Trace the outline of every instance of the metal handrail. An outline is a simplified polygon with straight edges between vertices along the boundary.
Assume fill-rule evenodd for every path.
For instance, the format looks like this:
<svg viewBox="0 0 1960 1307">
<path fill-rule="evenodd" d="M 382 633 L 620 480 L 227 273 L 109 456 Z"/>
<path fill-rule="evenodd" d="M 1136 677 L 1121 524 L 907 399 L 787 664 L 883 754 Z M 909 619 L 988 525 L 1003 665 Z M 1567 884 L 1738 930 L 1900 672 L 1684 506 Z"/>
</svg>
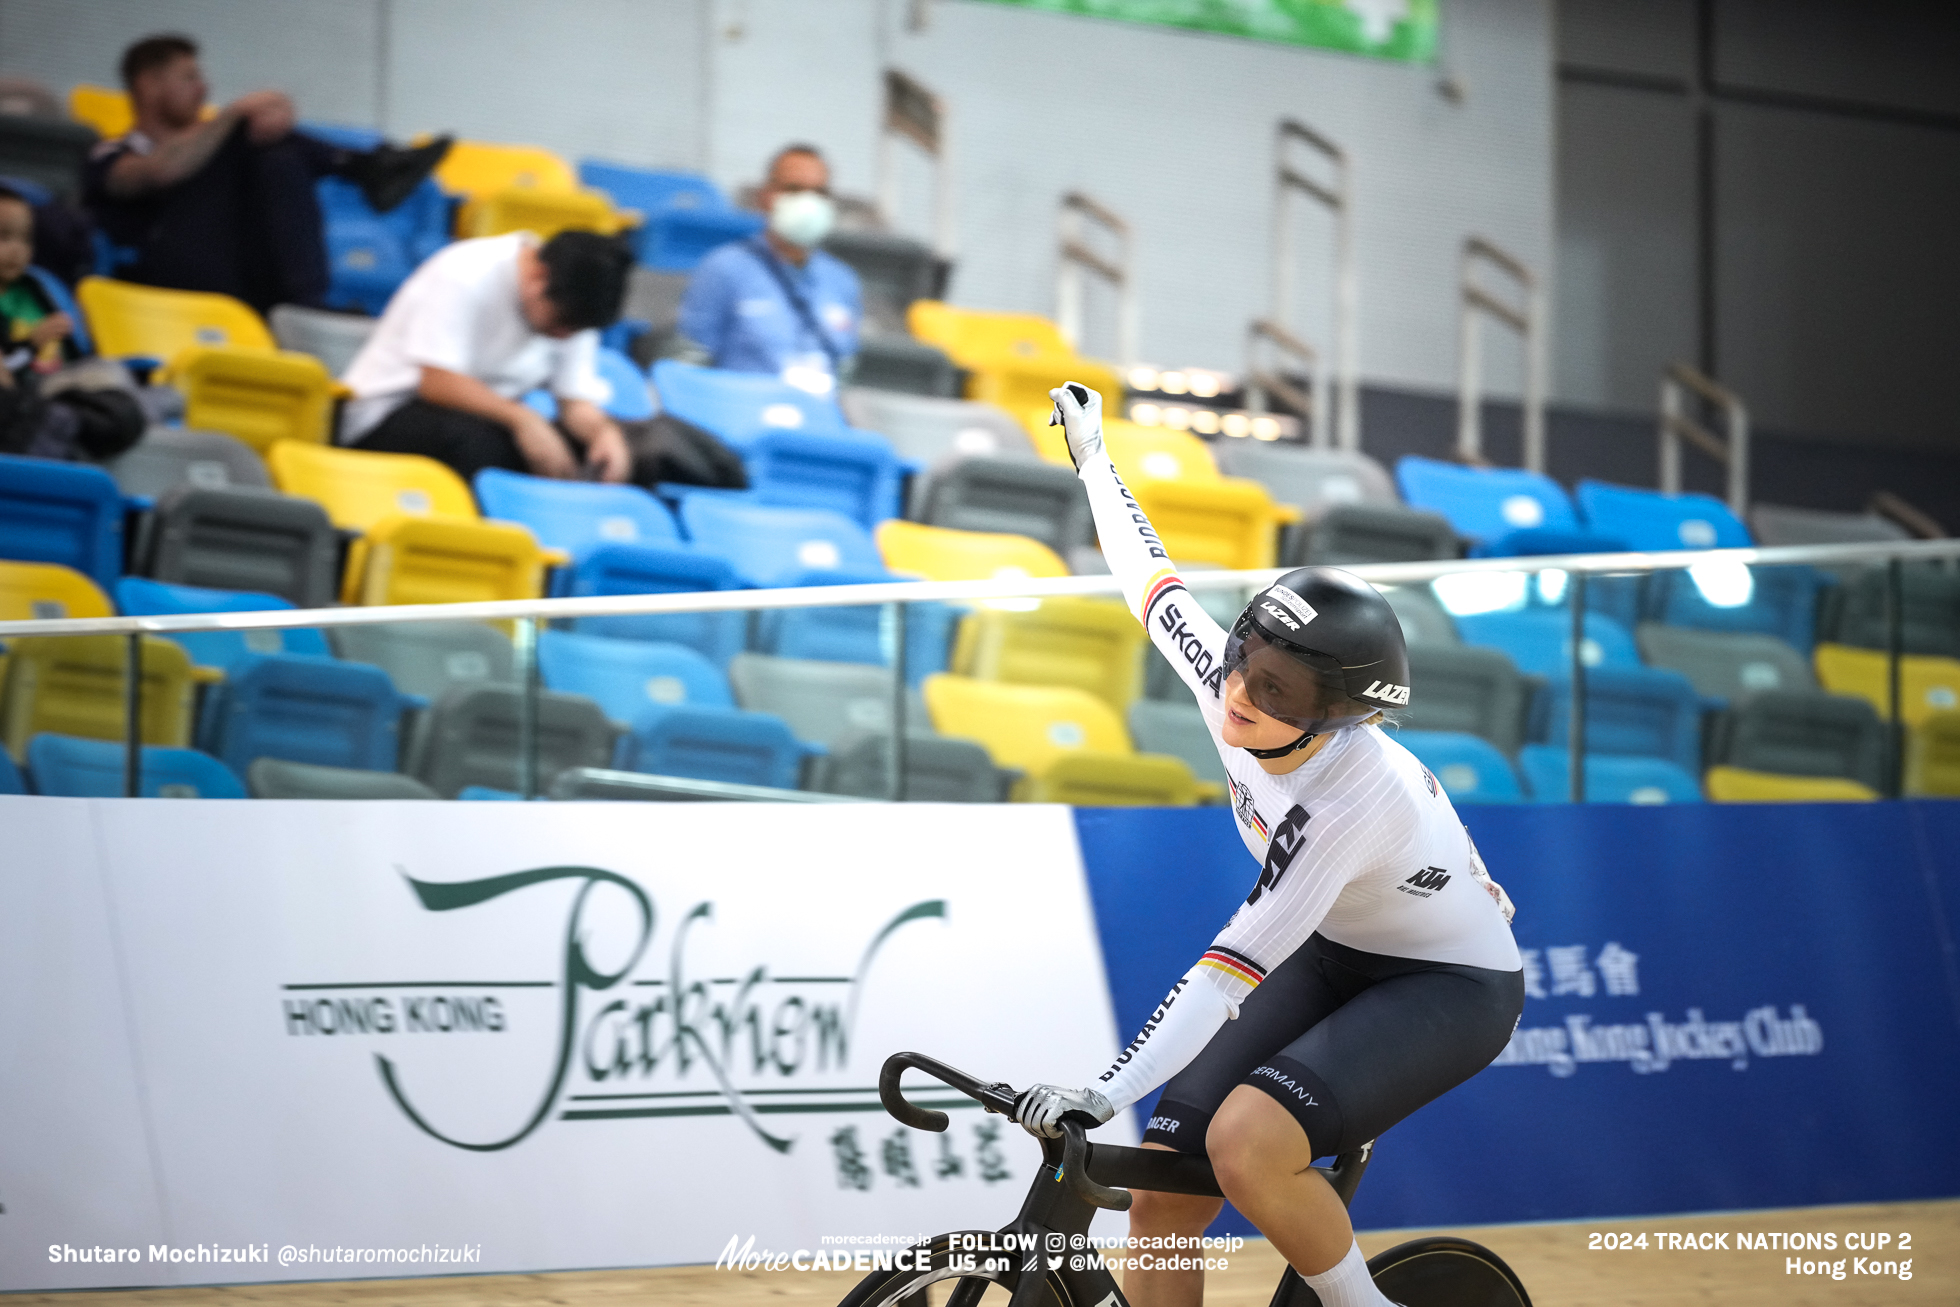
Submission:
<svg viewBox="0 0 1960 1307">
<path fill-rule="evenodd" d="M 1749 500 L 1749 417 L 1742 398 L 1685 362 L 1676 361 L 1663 370 L 1660 380 L 1659 457 L 1659 487 L 1664 493 L 1677 494 L 1681 489 L 1681 441 L 1685 439 L 1727 467 L 1727 506 L 1738 519 L 1745 519 Z M 1727 436 L 1726 441 L 1686 412 L 1686 392 L 1691 392 L 1723 412 Z"/>
<path fill-rule="evenodd" d="M 1520 335 L 1524 354 L 1523 463 L 1531 472 L 1545 471 L 1545 385 L 1544 312 L 1542 288 L 1529 266 L 1483 237 L 1471 236 L 1464 243 L 1461 266 L 1459 325 L 1460 329 L 1457 458 L 1469 464 L 1486 465 L 1481 436 L 1482 348 L 1480 318 L 1490 316 Z M 1477 279 L 1478 264 L 1488 265 L 1509 276 L 1518 286 L 1520 303 L 1512 304 L 1490 293 Z"/>
<path fill-rule="evenodd" d="M 1327 435 L 1323 413 L 1324 377 L 1319 353 L 1309 344 L 1276 323 L 1266 319 L 1251 322 L 1248 329 L 1246 387 L 1249 411 L 1266 412 L 1269 395 L 1275 395 L 1302 417 L 1309 445 L 1315 448 L 1325 448 Z M 1308 391 L 1300 389 L 1277 368 L 1267 370 L 1259 365 L 1259 345 L 1262 340 L 1270 342 L 1282 353 L 1300 361 L 1311 379 Z"/>
<path fill-rule="evenodd" d="M 1125 370 L 1137 362 L 1138 312 L 1135 284 L 1130 271 L 1132 247 L 1130 227 L 1118 214 L 1081 192 L 1070 192 L 1062 197 L 1058 218 L 1057 325 L 1072 347 L 1080 351 L 1083 334 L 1085 273 L 1096 275 L 1109 282 L 1116 295 L 1116 360 Z M 1084 224 L 1095 223 L 1114 238 L 1118 250 L 1114 260 L 1106 258 L 1088 243 Z"/>
<path fill-rule="evenodd" d="M 1261 326 L 1301 339 L 1291 319 L 1295 261 L 1291 223 L 1291 196 L 1300 194 L 1328 209 L 1333 221 L 1334 304 L 1332 365 L 1336 398 L 1332 405 L 1317 405 L 1328 418 L 1312 425 L 1311 442 L 1323 448 L 1330 437 L 1341 450 L 1360 449 L 1360 410 L 1358 394 L 1357 298 L 1352 231 L 1352 194 L 1351 163 L 1345 151 L 1319 132 L 1291 118 L 1277 124 L 1275 139 L 1275 180 L 1272 265 L 1273 303 L 1269 319 L 1254 324 L 1255 340 Z M 1289 142 L 1299 142 L 1325 158 L 1332 170 L 1331 185 L 1301 172 L 1289 163 Z M 1325 394 L 1324 377 L 1318 370 L 1314 375 L 1314 397 Z M 1249 358 L 1248 373 L 1256 373 Z"/>
<path fill-rule="evenodd" d="M 888 226 L 895 224 L 898 202 L 898 169 L 894 143 L 899 139 L 909 140 L 933 161 L 933 247 L 942 258 L 952 258 L 954 242 L 953 197 L 950 141 L 947 132 L 947 112 L 943 100 L 917 80 L 894 68 L 884 71 L 884 99 L 877 158 L 877 190 L 879 211 Z"/>
<path fill-rule="evenodd" d="M 608 615 L 743 611 L 941 601 L 968 602 L 1049 596 L 1119 596 L 1123 585 L 1111 575 L 948 582 L 916 581 L 738 591 L 692 592 L 228 613 L 0 621 L 0 639 L 44 635 L 127 635 L 336 627 L 407 622 L 549 620 Z M 1558 570 L 1595 574 L 1679 570 L 1705 563 L 1738 563 L 1751 565 L 1832 564 L 1960 558 L 1960 539 L 1494 558 L 1356 565 L 1344 569 L 1380 586 L 1416 584 L 1463 573 Z M 1193 572 L 1181 574 L 1182 583 L 1193 592 L 1263 587 L 1284 573 L 1283 568 Z"/>
</svg>

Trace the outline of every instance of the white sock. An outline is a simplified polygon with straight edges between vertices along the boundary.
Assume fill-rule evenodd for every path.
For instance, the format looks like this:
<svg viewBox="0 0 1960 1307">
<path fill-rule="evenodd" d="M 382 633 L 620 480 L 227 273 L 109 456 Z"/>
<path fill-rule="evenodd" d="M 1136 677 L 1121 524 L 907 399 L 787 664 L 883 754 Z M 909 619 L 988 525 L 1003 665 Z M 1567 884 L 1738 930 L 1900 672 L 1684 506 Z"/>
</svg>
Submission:
<svg viewBox="0 0 1960 1307">
<path fill-rule="evenodd" d="M 1322 1273 L 1302 1277 L 1320 1298 L 1325 1307 L 1395 1307 L 1376 1287 L 1357 1243 L 1353 1243 L 1344 1257 L 1333 1267 Z"/>
</svg>

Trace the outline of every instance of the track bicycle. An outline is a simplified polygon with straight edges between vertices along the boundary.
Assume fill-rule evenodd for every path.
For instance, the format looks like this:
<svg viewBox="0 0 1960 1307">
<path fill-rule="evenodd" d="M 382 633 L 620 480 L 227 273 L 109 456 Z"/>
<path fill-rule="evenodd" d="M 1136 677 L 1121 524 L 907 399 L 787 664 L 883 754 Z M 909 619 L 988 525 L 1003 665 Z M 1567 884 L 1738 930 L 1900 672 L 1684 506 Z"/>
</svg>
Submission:
<svg viewBox="0 0 1960 1307">
<path fill-rule="evenodd" d="M 943 1307 L 976 1307 L 991 1286 L 1008 1291 L 1008 1307 L 1129 1307 L 1117 1283 L 1086 1239 L 1095 1208 L 1128 1210 L 1133 1189 L 1222 1197 L 1208 1159 L 1175 1152 L 1090 1143 L 1080 1124 L 1064 1118 L 1061 1139 L 1041 1139 L 1042 1161 L 1014 1220 L 997 1230 L 953 1231 L 912 1246 L 891 1270 L 874 1270 L 843 1299 L 839 1307 L 925 1307 L 927 1286 L 954 1281 Z M 1368 1260 L 1369 1272 L 1385 1297 L 1406 1307 L 1531 1307 L 1521 1281 L 1495 1253 L 1469 1240 L 1428 1236 L 1398 1245 Z M 929 1056 L 903 1051 L 884 1061 L 879 1080 L 880 1100 L 890 1115 L 911 1128 L 939 1132 L 949 1125 L 945 1112 L 918 1107 L 904 1097 L 900 1081 L 905 1069 L 918 1069 L 979 1102 L 985 1110 L 1012 1118 L 1020 1093 L 1004 1083 L 985 1083 Z M 1328 1180 L 1345 1205 L 1350 1204 L 1371 1157 L 1372 1140 L 1316 1169 Z M 1320 1299 L 1290 1266 L 1281 1277 L 1269 1307 L 1320 1307 Z"/>
</svg>

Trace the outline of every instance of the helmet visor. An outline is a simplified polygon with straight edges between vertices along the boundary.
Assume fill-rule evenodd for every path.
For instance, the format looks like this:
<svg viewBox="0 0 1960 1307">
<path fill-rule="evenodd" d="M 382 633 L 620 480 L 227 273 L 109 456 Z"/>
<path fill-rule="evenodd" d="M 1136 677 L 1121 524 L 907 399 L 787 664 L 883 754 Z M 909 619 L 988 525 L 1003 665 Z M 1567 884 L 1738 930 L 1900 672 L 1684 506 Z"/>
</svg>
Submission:
<svg viewBox="0 0 1960 1307">
<path fill-rule="evenodd" d="M 1228 636 L 1222 665 L 1226 675 L 1240 675 L 1247 697 L 1262 714 L 1306 732 L 1320 733 L 1361 719 L 1347 692 L 1346 679 L 1337 661 L 1329 656 L 1271 640 L 1243 614 Z"/>
</svg>

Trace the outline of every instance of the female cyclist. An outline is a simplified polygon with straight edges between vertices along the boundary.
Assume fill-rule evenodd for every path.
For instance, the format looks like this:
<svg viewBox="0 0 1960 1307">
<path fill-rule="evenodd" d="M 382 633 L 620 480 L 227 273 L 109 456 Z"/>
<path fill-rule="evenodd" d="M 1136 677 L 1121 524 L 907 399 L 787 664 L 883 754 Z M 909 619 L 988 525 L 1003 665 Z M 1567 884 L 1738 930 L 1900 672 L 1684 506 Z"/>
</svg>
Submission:
<svg viewBox="0 0 1960 1307">
<path fill-rule="evenodd" d="M 1051 392 L 1073 461 L 1089 492 L 1102 548 L 1134 614 L 1195 695 L 1224 759 L 1241 837 L 1263 868 L 1246 900 L 1098 1083 L 1080 1090 L 1038 1084 L 1022 1098 L 1016 1119 L 1033 1134 L 1055 1136 L 1063 1116 L 1099 1125 L 1165 1083 L 1143 1145 L 1208 1156 L 1223 1191 L 1330 1307 L 1379 1307 L 1387 1302 L 1372 1283 L 1342 1203 L 1310 1163 L 1366 1142 L 1486 1066 L 1507 1044 L 1523 1008 L 1522 963 L 1509 928 L 1510 902 L 1489 878 L 1447 796 L 1414 757 L 1379 729 L 1380 709 L 1408 703 L 1409 679 L 1402 631 L 1390 605 L 1364 581 L 1334 568 L 1298 568 L 1255 596 L 1227 633 L 1192 600 L 1152 527 L 1103 450 L 1099 396 L 1075 383 Z M 1133 1237 L 1199 1236 L 1221 1210 L 1219 1199 L 1138 1191 L 1130 1213 Z M 1197 1307 L 1204 1272 L 1158 1269 L 1128 1273 L 1124 1290 L 1134 1307 Z"/>
</svg>

